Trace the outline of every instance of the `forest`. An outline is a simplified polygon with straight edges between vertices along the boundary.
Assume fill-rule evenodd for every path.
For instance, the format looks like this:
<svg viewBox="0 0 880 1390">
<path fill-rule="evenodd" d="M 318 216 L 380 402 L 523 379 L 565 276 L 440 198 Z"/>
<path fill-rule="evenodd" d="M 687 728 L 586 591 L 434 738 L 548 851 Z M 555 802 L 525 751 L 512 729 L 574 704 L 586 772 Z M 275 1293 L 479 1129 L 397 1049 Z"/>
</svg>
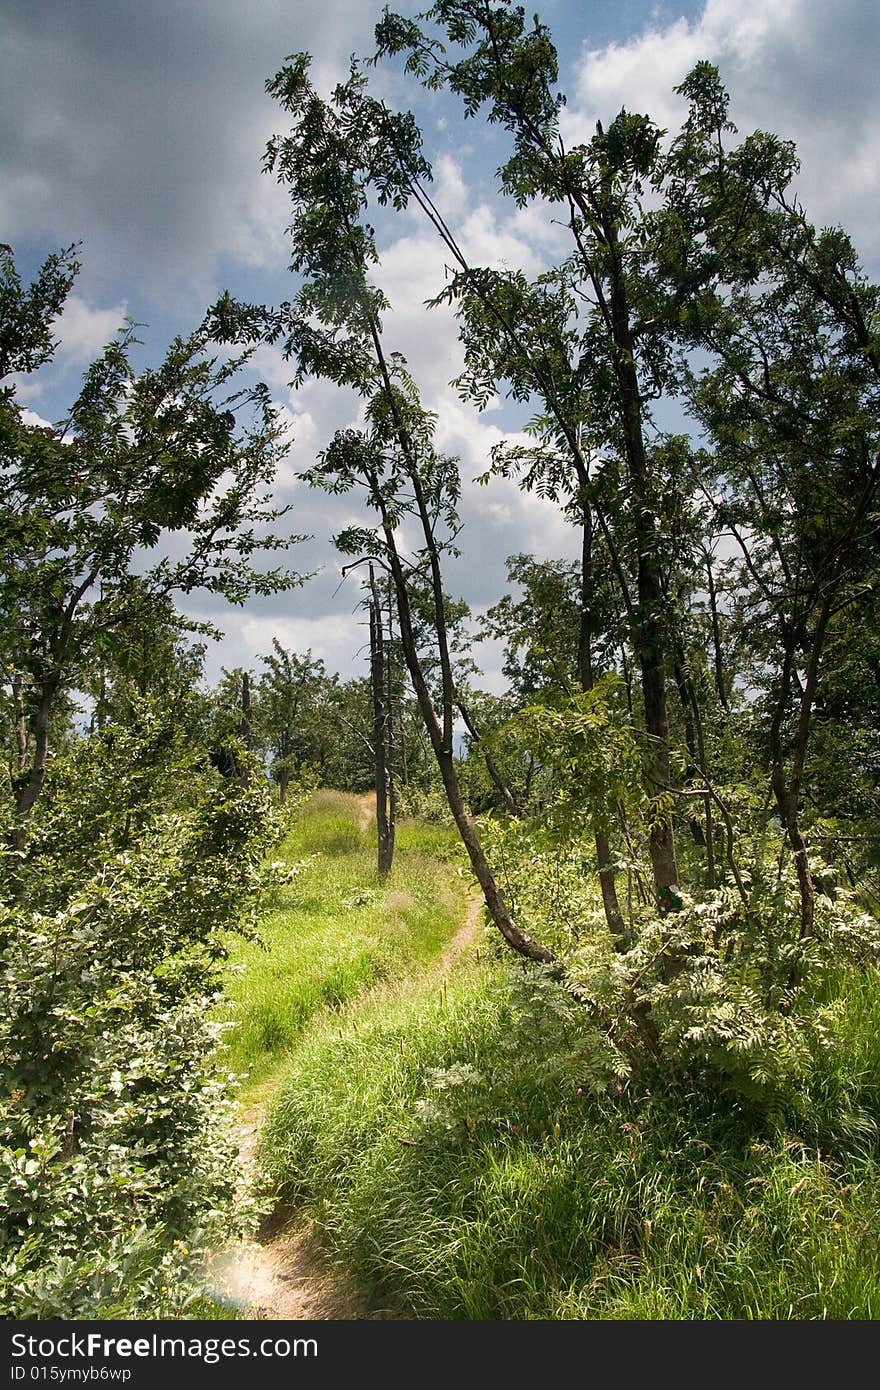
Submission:
<svg viewBox="0 0 880 1390">
<path fill-rule="evenodd" d="M 384 10 L 374 44 L 332 91 L 321 92 L 309 53 L 292 54 L 266 84 L 278 117 L 262 168 L 289 196 L 290 301 L 259 305 L 229 289 L 151 366 L 140 365 L 137 324 L 128 323 L 87 369 L 64 420 L 33 424 L 19 393 L 56 350 L 55 328 L 80 272 L 78 244 L 57 248 L 28 282 L 0 246 L 0 706 L 3 740 L 0 1070 L 0 1312 L 6 1318 L 227 1318 L 247 1315 L 211 1273 L 212 1257 L 281 1212 L 356 1289 L 356 1316 L 461 1319 L 862 1319 L 880 1316 L 880 975 L 880 511 L 880 296 L 843 227 L 816 227 L 796 193 L 797 150 L 772 132 L 736 130 L 721 72 L 701 60 L 676 89 L 688 112 L 677 130 L 625 109 L 570 144 L 553 37 L 544 22 L 505 0 L 438 0 L 417 20 Z M 447 267 L 423 313 L 454 312 L 464 365 L 453 385 L 477 412 L 508 402 L 525 420 L 485 457 L 482 484 L 501 477 L 558 508 L 579 559 L 511 553 L 505 593 L 478 615 L 449 586 L 454 559 L 484 543 L 461 522 L 462 464 L 436 444 L 438 423 L 399 345 L 381 275 L 383 235 L 404 217 L 432 230 Z M 298 482 L 321 496 L 347 499 L 350 522 L 327 540 L 360 597 L 350 636 L 362 674 L 347 679 L 275 637 L 256 665 L 205 680 L 205 654 L 218 629 L 190 615 L 199 593 L 233 605 L 307 588 L 295 506 L 279 505 L 274 482 L 290 448 L 286 422 L 255 366 L 265 345 L 282 352 L 293 390 L 316 380 L 358 399 L 358 419 L 321 442 Z M 442 196 L 415 116 L 375 95 L 376 69 L 454 102 L 464 136 L 488 130 L 503 147 L 496 197 L 553 220 L 559 254 L 538 273 L 474 262 Z M 503 691 L 490 690 L 473 651 L 489 640 L 503 653 Z M 241 1157 L 241 1114 L 257 1118 L 253 1163 Z"/>
</svg>

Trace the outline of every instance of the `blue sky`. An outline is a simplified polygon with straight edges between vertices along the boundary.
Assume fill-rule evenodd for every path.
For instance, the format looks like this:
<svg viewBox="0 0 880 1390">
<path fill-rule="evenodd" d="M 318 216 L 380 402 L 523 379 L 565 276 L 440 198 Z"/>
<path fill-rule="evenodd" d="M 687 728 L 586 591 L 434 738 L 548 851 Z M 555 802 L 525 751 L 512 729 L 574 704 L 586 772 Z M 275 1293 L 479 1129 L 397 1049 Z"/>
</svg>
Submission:
<svg viewBox="0 0 880 1390">
<path fill-rule="evenodd" d="M 172 334 L 192 328 L 220 290 L 273 303 L 288 297 L 285 195 L 259 170 L 266 139 L 284 124 L 262 86 L 290 52 L 308 49 L 321 86 L 343 75 L 351 52 L 368 53 L 379 6 L 364 0 L 262 0 L 250 6 L 227 0 L 35 0 L 6 7 L 0 24 L 0 240 L 11 244 L 25 276 L 55 247 L 81 240 L 83 270 L 58 331 L 61 343 L 54 365 L 26 384 L 21 398 L 36 415 L 52 421 L 64 414 L 84 367 L 127 314 L 143 324 L 144 357 L 155 361 Z M 867 0 L 712 0 L 652 5 L 636 0 L 547 0 L 538 7 L 558 43 L 569 136 L 575 140 L 626 105 L 673 129 L 681 106 L 672 91 L 699 57 L 716 61 L 733 97 L 732 115 L 743 134 L 758 125 L 796 140 L 803 163 L 798 188 L 813 221 L 846 225 L 874 276 L 880 265 L 879 85 L 880 5 Z M 312 650 L 345 674 L 364 670 L 352 614 L 359 597 L 354 580 L 341 585 L 329 534 L 353 513 L 349 502 L 331 507 L 294 478 L 337 427 L 352 422 L 355 406 L 317 382 L 291 393 L 289 368 L 268 348 L 258 364 L 277 401 L 289 411 L 296 444 L 279 481 L 279 497 L 293 503 L 292 528 L 315 534 L 296 562 L 322 574 L 302 590 L 231 613 L 197 599 L 191 609 L 228 629 L 228 639 L 211 653 L 209 668 L 254 663 L 276 635 L 287 646 Z M 396 308 L 387 328 L 439 415 L 440 447 L 460 455 L 466 480 L 483 471 L 492 445 L 517 422 L 505 408 L 477 417 L 448 387 L 458 359 L 454 323 L 440 312 L 426 325 L 422 301 L 442 284 L 444 256 L 414 216 L 382 229 L 383 282 Z M 502 148 L 443 98 L 428 99 L 392 68 L 379 67 L 374 78 L 379 93 L 416 111 L 435 165 L 438 199 L 475 258 L 539 269 L 554 251 L 544 219 L 499 203 L 491 194 L 491 175 Z M 504 557 L 517 551 L 573 553 L 573 538 L 555 509 L 501 482 L 488 489 L 465 488 L 463 558 L 449 582 L 479 610 L 504 592 Z M 497 653 L 486 651 L 488 681 L 497 685 Z"/>
</svg>

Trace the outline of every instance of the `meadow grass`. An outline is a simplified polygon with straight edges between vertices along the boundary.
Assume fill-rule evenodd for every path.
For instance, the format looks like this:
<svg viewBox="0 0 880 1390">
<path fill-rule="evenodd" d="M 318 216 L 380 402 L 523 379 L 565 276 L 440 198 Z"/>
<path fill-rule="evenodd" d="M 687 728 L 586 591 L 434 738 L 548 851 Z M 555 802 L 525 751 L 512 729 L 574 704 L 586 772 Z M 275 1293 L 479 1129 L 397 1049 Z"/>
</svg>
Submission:
<svg viewBox="0 0 880 1390">
<path fill-rule="evenodd" d="M 407 1316 L 440 1319 L 874 1319 L 880 1316 L 880 1166 L 877 1134 L 880 1111 L 880 979 L 871 970 L 842 972 L 828 998 L 837 1042 L 783 1107 L 748 1108 L 708 1076 L 594 1094 L 584 1082 L 582 1040 L 569 1014 L 527 1007 L 497 949 L 460 954 L 431 969 L 465 915 L 465 888 L 454 834 L 441 826 L 412 822 L 400 826 L 394 874 L 382 883 L 375 870 L 375 829 L 365 825 L 362 798 L 318 792 L 298 813 L 282 852 L 301 871 L 279 894 L 262 928 L 262 946 L 238 943 L 230 982 L 230 1066 L 248 1074 L 244 1097 L 274 1094 L 259 1145 L 266 1184 L 278 1202 L 308 1218 L 333 1257 Z"/>
<path fill-rule="evenodd" d="M 536 1035 L 534 1016 L 519 1012 L 498 964 L 461 964 L 447 990 L 431 979 L 405 996 L 351 1005 L 342 1023 L 317 1016 L 298 1046 L 286 1081 L 269 1113 L 260 1149 L 267 1176 L 279 1196 L 307 1211 L 336 1255 L 414 1317 L 456 1319 L 872 1319 L 880 1316 L 880 1255 L 877 1214 L 880 1198 L 876 1127 L 880 1045 L 876 1027 L 880 982 L 873 972 L 846 977 L 839 1047 L 831 1052 L 788 1119 L 746 1110 L 707 1085 L 592 1095 L 583 1088 L 567 1023 L 548 1020 L 543 1036 Z"/>
<path fill-rule="evenodd" d="M 288 1056 L 309 1020 L 322 1011 L 332 1013 L 378 982 L 398 979 L 432 960 L 463 921 L 466 910 L 464 880 L 454 871 L 459 849 L 453 830 L 404 821 L 398 827 L 394 870 L 386 880 L 380 880 L 376 869 L 375 826 L 363 797 L 318 790 L 297 812 L 276 857 L 299 869 L 293 881 L 277 890 L 269 911 L 261 924 L 258 942 L 233 940 L 222 1017 L 231 1024 L 225 1038 L 225 1066 L 244 1077 L 243 1096 L 259 1096 L 262 1087 Z"/>
</svg>

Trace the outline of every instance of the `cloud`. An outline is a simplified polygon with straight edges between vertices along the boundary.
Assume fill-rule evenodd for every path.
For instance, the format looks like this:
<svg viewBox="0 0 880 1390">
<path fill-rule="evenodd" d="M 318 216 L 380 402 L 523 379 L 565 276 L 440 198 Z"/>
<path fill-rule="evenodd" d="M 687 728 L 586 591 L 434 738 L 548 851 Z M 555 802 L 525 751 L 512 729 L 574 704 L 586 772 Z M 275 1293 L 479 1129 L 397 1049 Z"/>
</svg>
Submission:
<svg viewBox="0 0 880 1390">
<path fill-rule="evenodd" d="M 169 0 L 91 1 L 41 0 L 39 4 L 7 7 L 3 23 L 4 74 L 0 89 L 0 126 L 4 133 L 0 167 L 0 218 L 7 241 L 37 236 L 60 245 L 82 237 L 89 287 L 99 295 L 131 273 L 132 265 L 156 305 L 177 305 L 192 315 L 212 293 L 224 257 L 256 268 L 278 263 L 287 208 L 286 194 L 259 171 L 266 140 L 286 123 L 279 107 L 264 92 L 264 82 L 293 50 L 308 49 L 320 54 L 315 75 L 324 83 L 343 76 L 351 48 L 368 47 L 375 15 L 361 0 L 338 0 L 320 7 L 303 0 L 261 0 L 259 5 L 241 6 L 237 0 L 206 0 L 199 4 L 171 4 Z"/>
<path fill-rule="evenodd" d="M 116 335 L 127 315 L 127 304 L 123 301 L 107 309 L 91 307 L 79 294 L 71 293 L 55 326 L 55 334 L 59 341 L 57 356 L 58 364 L 64 367 L 84 367 L 94 360 Z"/>
<path fill-rule="evenodd" d="M 877 147 L 880 122 L 880 87 L 876 80 L 876 64 L 866 56 L 880 51 L 880 11 L 875 0 L 838 0 L 833 6 L 810 0 L 781 0 L 770 6 L 764 0 L 709 0 L 693 22 L 682 17 L 665 25 L 652 25 L 632 40 L 584 50 L 563 122 L 568 140 L 590 138 L 598 116 L 607 123 L 621 107 L 648 113 L 664 128 L 677 128 L 686 107 L 673 91 L 698 59 L 715 61 L 732 96 L 731 115 L 743 135 L 759 127 L 796 142 L 802 165 L 797 187 L 809 216 L 821 225 L 841 223 L 850 231 L 863 257 L 880 259 L 880 236 L 875 212 L 880 201 L 880 164 Z"/>
<path fill-rule="evenodd" d="M 358 670 L 358 651 L 369 639 L 359 625 L 363 616 L 352 612 L 306 616 L 246 616 L 240 626 L 240 636 L 248 660 L 257 666 L 259 657 L 271 651 L 273 639 L 277 639 L 285 649 L 301 653 L 311 649 L 313 657 L 323 659 L 330 672 L 348 668 L 352 674 L 366 674 L 366 662 L 361 663 L 364 669 Z M 353 587 L 349 595 L 351 610 L 355 607 L 360 596 Z"/>
<path fill-rule="evenodd" d="M 293 294 L 286 267 L 287 196 L 259 167 L 266 140 L 287 123 L 263 85 L 291 51 L 315 52 L 313 75 L 322 92 L 346 74 L 350 51 L 369 51 L 378 5 L 352 0 L 317 7 L 308 0 L 264 0 L 251 7 L 227 0 L 200 3 L 40 0 L 40 4 L 6 7 L 0 92 L 0 213 L 4 241 L 64 244 L 82 236 L 85 269 L 59 328 L 58 368 L 80 369 L 116 331 L 127 309 L 155 324 L 154 343 L 192 325 L 221 283 L 243 298 L 278 299 Z M 568 139 L 590 138 L 598 115 L 606 122 L 624 104 L 674 129 L 685 109 L 672 90 L 700 57 L 716 61 L 733 95 L 733 116 L 744 135 L 756 125 L 797 140 L 803 164 L 799 187 L 811 217 L 847 225 L 864 255 L 880 256 L 875 214 L 880 188 L 876 146 L 880 97 L 871 56 L 880 48 L 880 13 L 874 0 L 779 0 L 708 0 L 694 18 L 652 18 L 628 41 L 563 49 L 575 73 L 563 117 Z M 470 480 L 487 469 L 493 444 L 518 430 L 521 415 L 497 399 L 483 416 L 460 401 L 448 383 L 462 367 L 456 320 L 448 307 L 427 311 L 423 302 L 444 286 L 451 257 L 413 210 L 395 222 L 377 217 L 382 263 L 378 278 L 394 306 L 385 323 L 388 348 L 402 352 L 429 408 L 438 412 L 437 447 L 461 457 L 463 556 L 448 563 L 447 585 L 479 610 L 497 601 L 505 586 L 504 559 L 522 550 L 546 557 L 577 555 L 577 535 L 556 507 L 500 478 L 481 488 Z M 301 651 L 310 646 L 334 670 L 363 673 L 356 574 L 343 581 L 330 536 L 352 521 L 370 521 L 359 496 L 328 497 L 297 482 L 336 430 L 357 423 L 363 406 L 356 394 L 319 381 L 290 388 L 293 367 L 268 346 L 254 355 L 253 370 L 267 382 L 294 440 L 278 479 L 278 501 L 292 504 L 289 528 L 316 536 L 290 555 L 299 571 L 321 569 L 317 579 L 289 595 L 251 600 L 242 615 L 207 595 L 192 599 L 231 636 L 209 659 L 214 667 L 256 661 L 274 637 Z M 474 263 L 523 268 L 531 276 L 568 248 L 568 236 L 540 203 L 521 209 L 488 198 L 492 169 L 504 157 L 505 133 L 463 123 L 452 105 L 433 93 L 420 108 L 440 147 L 430 192 Z M 419 99 L 408 81 L 381 67 L 370 79 L 402 105 Z M 20 389 L 20 398 L 53 413 L 39 373 Z M 554 4 L 562 34 L 580 21 L 577 0 Z M 617 33 L 637 22 L 641 1 L 615 9 Z M 498 657 L 485 649 L 497 680 Z"/>
<path fill-rule="evenodd" d="M 53 428 L 51 422 L 45 419 L 35 412 L 29 409 L 24 409 L 21 413 L 21 420 L 24 425 L 33 428 Z"/>
</svg>

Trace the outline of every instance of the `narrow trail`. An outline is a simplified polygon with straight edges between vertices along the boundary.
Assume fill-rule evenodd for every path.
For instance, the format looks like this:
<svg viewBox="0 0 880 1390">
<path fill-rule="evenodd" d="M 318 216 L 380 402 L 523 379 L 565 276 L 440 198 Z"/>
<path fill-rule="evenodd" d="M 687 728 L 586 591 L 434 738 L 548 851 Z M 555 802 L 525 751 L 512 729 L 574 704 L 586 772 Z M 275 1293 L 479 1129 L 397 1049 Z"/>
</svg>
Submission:
<svg viewBox="0 0 880 1390">
<path fill-rule="evenodd" d="M 212 1262 L 209 1279 L 213 1293 L 241 1310 L 240 1316 L 249 1320 L 385 1320 L 401 1316 L 391 1308 L 370 1305 L 345 1271 L 331 1264 L 308 1229 L 280 1229 L 270 1219 L 256 1238 L 219 1253 Z M 419 978 L 434 981 L 446 980 L 454 963 L 479 935 L 482 923 L 482 898 L 475 890 L 469 895 L 466 921 L 450 939 L 439 957 Z M 251 1104 L 238 1118 L 235 1129 L 241 1172 L 247 1180 L 255 1173 L 258 1140 L 269 1098 Z M 368 792 L 358 798 L 358 819 L 361 830 L 368 830 L 374 814 L 374 796 Z"/>
</svg>

